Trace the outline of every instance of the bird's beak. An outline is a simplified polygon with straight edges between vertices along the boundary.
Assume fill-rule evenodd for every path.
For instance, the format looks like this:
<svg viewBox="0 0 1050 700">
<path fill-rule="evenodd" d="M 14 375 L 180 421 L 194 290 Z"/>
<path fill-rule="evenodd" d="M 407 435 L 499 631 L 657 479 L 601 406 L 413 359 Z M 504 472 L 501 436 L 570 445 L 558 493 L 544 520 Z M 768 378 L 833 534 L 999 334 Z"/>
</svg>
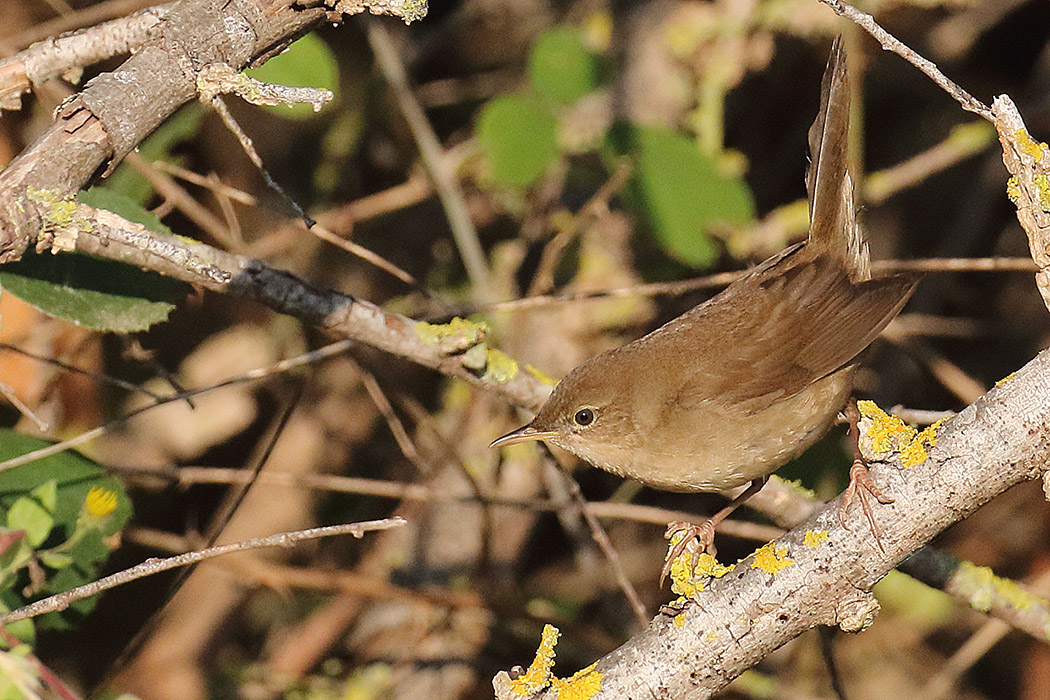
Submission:
<svg viewBox="0 0 1050 700">
<path fill-rule="evenodd" d="M 520 443 L 530 441 L 538 441 L 556 437 L 558 433 L 555 431 L 541 431 L 534 428 L 529 424 L 511 432 L 493 441 L 490 446 L 496 448 Z"/>
</svg>

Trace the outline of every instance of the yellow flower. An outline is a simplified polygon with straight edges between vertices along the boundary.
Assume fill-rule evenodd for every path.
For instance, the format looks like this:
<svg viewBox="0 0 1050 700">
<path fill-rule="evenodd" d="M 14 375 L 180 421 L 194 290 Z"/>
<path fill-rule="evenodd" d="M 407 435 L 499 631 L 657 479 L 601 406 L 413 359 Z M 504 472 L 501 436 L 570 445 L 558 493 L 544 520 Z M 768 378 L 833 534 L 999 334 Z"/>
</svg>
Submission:
<svg viewBox="0 0 1050 700">
<path fill-rule="evenodd" d="M 93 518 L 101 520 L 109 516 L 116 508 L 118 502 L 116 493 L 99 486 L 96 486 L 91 488 L 85 499 L 84 506 L 86 513 Z"/>
</svg>

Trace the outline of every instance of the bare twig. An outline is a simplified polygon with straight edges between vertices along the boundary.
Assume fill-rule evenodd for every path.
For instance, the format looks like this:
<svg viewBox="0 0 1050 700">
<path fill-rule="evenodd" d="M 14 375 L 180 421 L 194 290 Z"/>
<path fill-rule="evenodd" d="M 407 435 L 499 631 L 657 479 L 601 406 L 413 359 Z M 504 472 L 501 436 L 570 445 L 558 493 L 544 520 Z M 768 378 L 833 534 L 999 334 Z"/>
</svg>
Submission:
<svg viewBox="0 0 1050 700">
<path fill-rule="evenodd" d="M 122 424 L 133 417 L 164 404 L 183 400 L 227 386 L 248 381 L 253 381 L 310 364 L 343 352 L 350 347 L 350 341 L 343 340 L 304 354 L 276 363 L 272 366 L 250 371 L 202 388 L 181 391 L 171 396 L 161 398 L 154 403 L 132 411 L 114 420 L 80 434 L 74 437 L 11 459 L 0 462 L 0 472 L 75 448 L 103 434 L 108 430 Z"/>
<path fill-rule="evenodd" d="M 872 16 L 858 10 L 842 0 L 819 0 L 839 14 L 849 19 L 866 31 L 881 44 L 885 50 L 896 53 L 920 70 L 956 100 L 964 110 L 972 112 L 993 123 L 995 119 L 992 110 L 945 76 L 935 65 L 904 44 L 874 21 Z"/>
<path fill-rule="evenodd" d="M 0 108 L 13 110 L 20 109 L 20 96 L 32 87 L 50 79 L 130 51 L 145 41 L 149 34 L 162 20 L 169 8 L 161 6 L 132 14 L 70 35 L 44 40 L 13 56 L 0 60 Z"/>
<path fill-rule="evenodd" d="M 0 395 L 8 401 L 16 410 L 35 424 L 38 430 L 45 433 L 50 430 L 50 425 L 36 414 L 27 404 L 21 400 L 10 386 L 0 381 Z"/>
<path fill-rule="evenodd" d="M 379 22 L 371 21 L 367 27 L 369 42 L 379 66 L 395 94 L 402 112 L 416 140 L 422 158 L 444 208 L 458 249 L 468 274 L 475 288 L 478 300 L 485 301 L 490 297 L 488 266 L 475 228 L 468 211 L 461 191 L 442 157 L 443 149 L 422 108 L 412 93 L 405 71 L 389 33 Z"/>
<path fill-rule="evenodd" d="M 16 353 L 23 356 L 88 378 L 97 383 L 115 386 L 133 393 L 139 393 L 158 400 L 160 396 L 146 388 L 113 376 L 91 372 L 51 357 L 34 353 L 9 343 L 0 342 L 0 349 Z"/>
<path fill-rule="evenodd" d="M 107 0 L 36 25 L 7 40 L 17 48 L 27 47 L 37 42 L 45 41 L 60 34 L 87 27 L 105 32 L 120 33 L 106 27 L 103 23 L 120 25 L 144 13 L 150 13 L 159 18 L 165 17 L 175 3 L 158 4 L 153 0 Z"/>
<path fill-rule="evenodd" d="M 637 620 L 643 629 L 648 623 L 649 617 L 644 606 L 633 585 L 627 576 L 618 553 L 611 543 L 605 530 L 595 515 L 589 508 L 577 481 L 573 478 L 569 470 L 556 459 L 552 458 L 560 472 L 568 488 L 569 493 L 590 531 L 593 539 L 607 559 L 610 568 L 620 588 L 629 602 Z"/>
<path fill-rule="evenodd" d="M 315 236 L 346 251 L 393 276 L 412 287 L 430 295 L 426 288 L 415 279 L 412 275 L 376 253 L 354 242 L 338 236 L 320 224 L 316 223 L 308 229 Z"/>
<path fill-rule="evenodd" d="M 271 547 L 288 547 L 305 540 L 348 534 L 358 538 L 369 532 L 386 530 L 405 525 L 407 521 L 398 516 L 387 519 L 340 525 L 322 527 L 290 532 L 223 545 L 162 559 L 150 559 L 136 566 L 87 584 L 17 609 L 0 617 L 0 625 L 65 609 L 71 604 L 136 579 L 231 553 Z"/>
</svg>

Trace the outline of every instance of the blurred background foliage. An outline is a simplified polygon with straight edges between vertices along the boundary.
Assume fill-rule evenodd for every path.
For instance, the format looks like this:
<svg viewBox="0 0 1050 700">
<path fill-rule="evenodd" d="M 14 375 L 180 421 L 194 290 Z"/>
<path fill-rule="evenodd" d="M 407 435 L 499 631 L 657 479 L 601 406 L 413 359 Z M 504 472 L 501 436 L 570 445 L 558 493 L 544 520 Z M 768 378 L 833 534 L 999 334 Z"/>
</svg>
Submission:
<svg viewBox="0 0 1050 700">
<path fill-rule="evenodd" d="M 1005 191 L 1005 175 L 994 135 L 917 72 L 814 0 L 664 0 L 610 3 L 591 0 L 448 0 L 410 28 L 384 17 L 321 28 L 251 74 L 264 81 L 331 88 L 337 97 L 323 110 L 257 107 L 227 100 L 276 180 L 335 236 L 370 250 L 412 276 L 411 285 L 305 230 L 213 114 L 198 104 L 181 109 L 110 176 L 79 196 L 149 226 L 264 260 L 315 282 L 432 323 L 466 315 L 490 325 L 490 343 L 556 379 L 591 355 L 645 333 L 715 293 L 705 286 L 657 294 L 602 292 L 744 268 L 804 235 L 806 147 L 830 40 L 844 34 L 856 91 L 853 140 L 861 215 L 875 260 L 1028 255 Z M 524 418 L 490 395 L 363 346 L 330 359 L 154 408 L 113 426 L 82 451 L 0 475 L 0 507 L 6 519 L 0 554 L 0 603 L 9 607 L 149 557 L 316 524 L 403 514 L 411 528 L 355 541 L 329 540 L 283 552 L 234 556 L 200 567 L 171 599 L 175 575 L 134 583 L 37 630 L 32 649 L 75 688 L 134 692 L 145 698 L 483 698 L 495 670 L 529 662 L 545 621 L 562 627 L 557 674 L 565 676 L 619 645 L 637 626 L 607 564 L 570 507 L 564 482 L 532 445 L 494 452 L 486 445 Z M 38 420 L 3 405 L 0 457 L 77 434 L 178 391 L 208 387 L 326 344 L 324 334 L 242 300 L 223 298 L 127 271 L 130 281 L 87 260 L 28 260 L 0 270 L 0 379 Z M 964 272 L 928 275 L 902 317 L 868 355 L 858 392 L 888 407 L 956 411 L 1046 346 L 1049 324 L 1029 274 Z M 989 640 L 985 617 L 897 573 L 878 585 L 883 612 L 869 632 L 833 641 L 850 698 L 1050 698 L 1049 648 L 1015 632 Z M 1050 6 L 1035 0 L 873 0 L 857 4 L 984 101 L 1008 92 L 1038 138 L 1050 134 Z M 1017 487 L 941 537 L 937 545 L 1006 576 L 1032 581 L 1050 564 L 1050 509 L 1036 484 Z M 815 632 L 784 647 L 728 689 L 728 697 L 833 698 Z M 617 517 L 602 520 L 650 614 L 669 597 L 655 585 L 664 548 L 662 525 Z M 720 497 L 656 493 L 581 465 L 575 473 L 587 499 L 711 513 Z M 50 122 L 52 110 L 75 86 L 56 79 L 0 119 L 0 162 L 7 162 Z M 88 10 L 92 1 L 0 0 L 0 50 L 11 54 L 38 23 Z M 840 430 L 781 472 L 830 497 L 844 484 L 848 461 Z M 485 279 L 471 279 L 434 183 L 439 170 L 469 215 L 457 234 L 476 238 L 484 255 Z M 427 122 L 409 121 L 391 68 L 373 60 L 375 41 L 391 42 Z M 88 533 L 80 518 L 93 484 L 115 495 L 115 511 Z M 748 554 L 756 543 L 722 537 L 718 548 L 724 562 Z M 421 158 L 419 146 L 431 129 L 441 147 L 435 163 Z M 547 499 L 547 509 L 492 503 L 502 499 Z M 258 468 L 256 484 L 243 496 L 235 482 Z M 83 79 L 120 64 L 88 67 Z"/>
</svg>

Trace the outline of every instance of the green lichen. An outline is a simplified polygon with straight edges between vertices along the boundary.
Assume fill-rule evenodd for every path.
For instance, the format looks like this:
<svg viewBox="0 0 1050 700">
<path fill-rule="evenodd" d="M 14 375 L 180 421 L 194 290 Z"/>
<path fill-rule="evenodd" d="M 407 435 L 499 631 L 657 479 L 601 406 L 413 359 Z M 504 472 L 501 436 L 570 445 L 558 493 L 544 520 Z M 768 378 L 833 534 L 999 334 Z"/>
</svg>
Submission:
<svg viewBox="0 0 1050 700">
<path fill-rule="evenodd" d="M 447 354 L 462 352 L 479 343 L 483 340 L 488 331 L 488 326 L 484 323 L 467 320 L 457 316 L 445 324 L 432 324 L 422 321 L 416 322 L 415 331 L 417 335 L 426 345 L 439 348 Z"/>
<path fill-rule="evenodd" d="M 486 351 L 486 363 L 483 377 L 484 379 L 502 383 L 508 382 L 516 376 L 518 372 L 518 364 L 514 359 L 497 349 L 491 348 Z"/>
<path fill-rule="evenodd" d="M 406 24 L 410 24 L 415 21 L 419 21 L 426 17 L 428 10 L 428 0 L 405 0 L 401 8 L 401 15 Z"/>
<path fill-rule="evenodd" d="M 973 608 L 985 613 L 998 602 L 1019 611 L 1026 611 L 1035 606 L 1045 606 L 1046 602 L 1023 588 L 1013 581 L 999 577 L 989 568 L 977 566 L 969 562 L 962 561 L 953 576 L 954 582 L 960 592 L 968 601 Z"/>
<path fill-rule="evenodd" d="M 1011 202 L 1016 206 L 1020 206 L 1021 196 L 1021 187 L 1018 178 L 1011 176 L 1007 182 L 1007 195 Z"/>
<path fill-rule="evenodd" d="M 1044 143 L 1036 142 L 1025 130 L 1020 128 L 1015 130 L 1014 134 L 1015 140 L 1019 150 L 1033 158 L 1038 163 L 1044 158 L 1044 151 L 1049 147 Z"/>
<path fill-rule="evenodd" d="M 476 372 L 480 372 L 486 368 L 489 349 L 486 343 L 478 343 L 463 353 L 462 360 L 463 366 Z"/>
<path fill-rule="evenodd" d="M 67 227 L 74 224 L 77 203 L 73 195 L 63 196 L 52 190 L 40 189 L 29 186 L 26 193 L 28 199 L 38 204 L 44 205 L 45 209 L 41 213 L 45 231 L 51 231 Z"/>
</svg>

